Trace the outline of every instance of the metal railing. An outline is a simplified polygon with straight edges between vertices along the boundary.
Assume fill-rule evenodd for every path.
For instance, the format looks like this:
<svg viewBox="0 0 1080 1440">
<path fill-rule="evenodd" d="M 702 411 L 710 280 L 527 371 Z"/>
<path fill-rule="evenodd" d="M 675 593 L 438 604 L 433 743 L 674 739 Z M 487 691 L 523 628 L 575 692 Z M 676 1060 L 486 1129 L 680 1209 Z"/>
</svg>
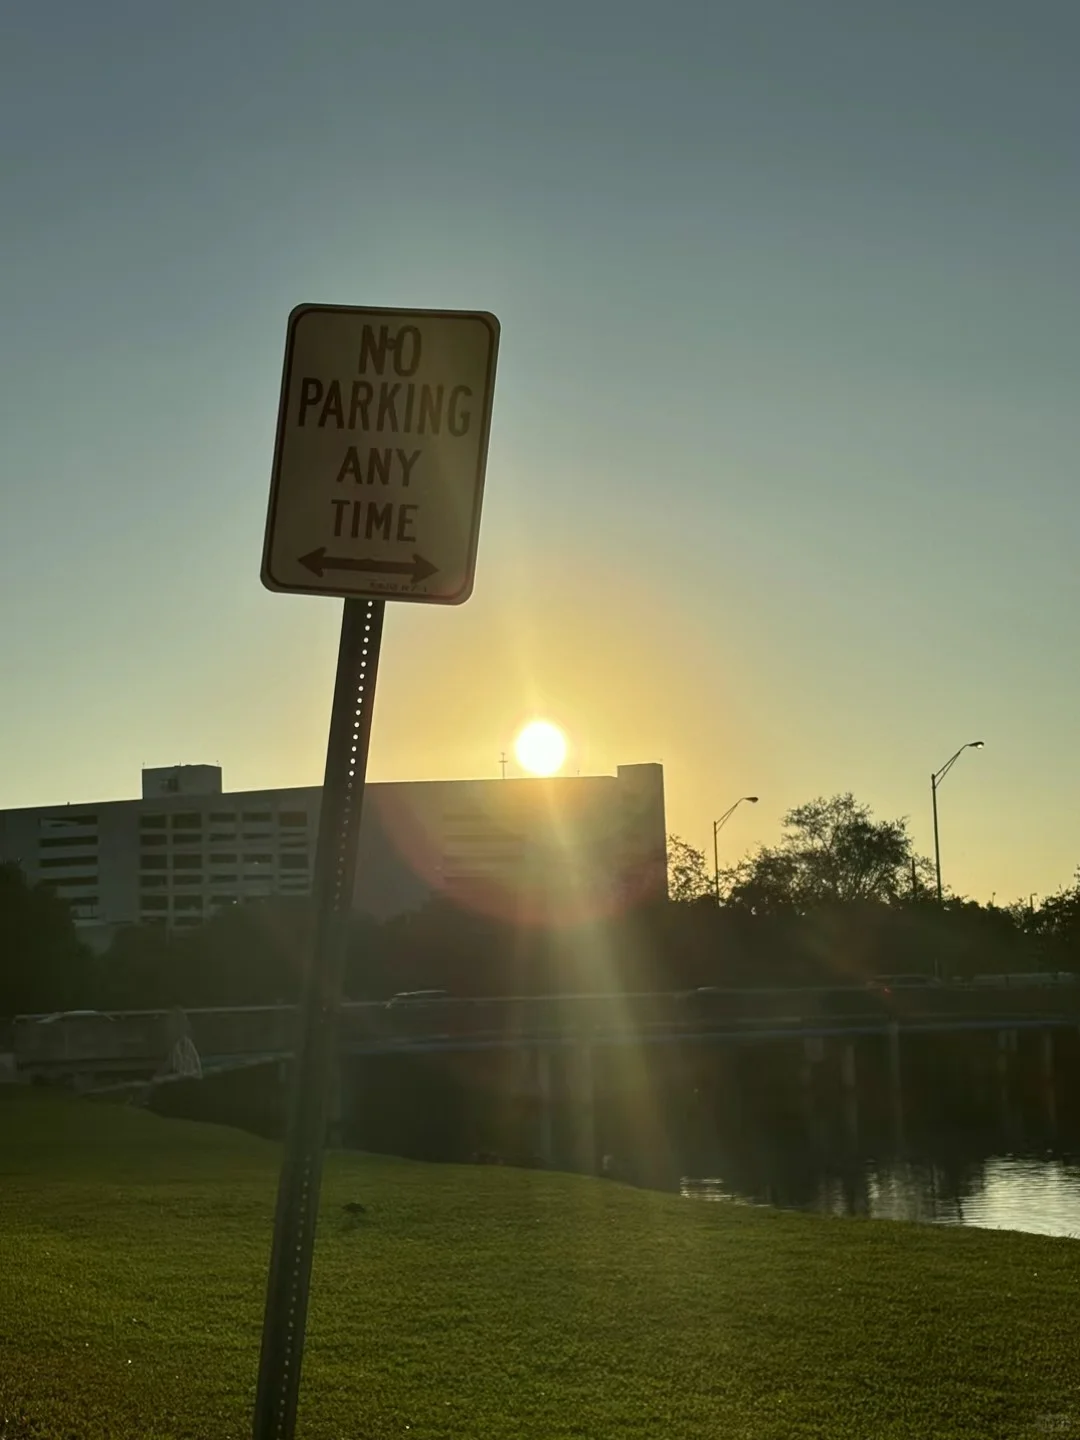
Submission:
<svg viewBox="0 0 1080 1440">
<path fill-rule="evenodd" d="M 709 989 L 662 993 L 446 998 L 394 1002 L 346 1002 L 341 1010 L 340 1043 L 343 1050 L 389 1051 L 427 1041 L 442 1048 L 557 1043 L 590 1037 L 630 1043 L 707 1036 L 710 1032 L 755 1034 L 900 1023 L 948 1028 L 993 1023 L 1080 1024 L 1080 986 L 1014 985 L 1006 987 L 950 986 L 904 987 L 815 987 L 783 989 Z M 33 1073 L 145 1070 L 161 1063 L 181 1036 L 188 1036 L 201 1058 L 279 1056 L 293 1052 L 298 1020 L 294 1006 L 258 1006 L 50 1017 L 17 1016 L 12 1028 L 17 1069 Z"/>
</svg>

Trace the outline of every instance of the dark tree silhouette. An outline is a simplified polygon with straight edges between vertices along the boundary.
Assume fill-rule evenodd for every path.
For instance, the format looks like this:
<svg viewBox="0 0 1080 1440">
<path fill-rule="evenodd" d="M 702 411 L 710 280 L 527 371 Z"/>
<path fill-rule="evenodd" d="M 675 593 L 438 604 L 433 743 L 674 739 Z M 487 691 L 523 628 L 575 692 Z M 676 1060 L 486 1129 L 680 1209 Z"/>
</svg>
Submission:
<svg viewBox="0 0 1080 1440">
<path fill-rule="evenodd" d="M 707 868 L 704 853 L 675 835 L 669 835 L 667 844 L 668 860 L 668 892 L 670 900 L 677 903 L 690 903 L 712 895 L 714 881 Z"/>
<path fill-rule="evenodd" d="M 0 863 L 0 1016 L 90 1005 L 94 984 L 91 953 L 77 941 L 69 907 L 46 886 L 29 884 L 21 868 L 15 863 Z"/>
<path fill-rule="evenodd" d="M 784 833 L 778 846 L 762 848 L 723 874 L 726 903 L 761 914 L 805 913 L 820 906 L 886 904 L 912 898 L 912 859 L 921 882 L 914 888 L 928 890 L 930 875 L 929 862 L 914 855 L 905 820 L 875 820 L 870 809 L 847 792 L 827 799 L 819 798 L 794 808 L 784 816 Z"/>
</svg>

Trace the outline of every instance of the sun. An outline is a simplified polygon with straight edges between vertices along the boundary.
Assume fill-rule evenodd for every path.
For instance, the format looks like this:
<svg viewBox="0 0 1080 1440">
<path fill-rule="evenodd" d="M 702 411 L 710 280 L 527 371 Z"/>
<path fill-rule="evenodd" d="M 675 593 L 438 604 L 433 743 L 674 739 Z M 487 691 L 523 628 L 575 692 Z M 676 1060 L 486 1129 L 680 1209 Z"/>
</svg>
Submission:
<svg viewBox="0 0 1080 1440">
<path fill-rule="evenodd" d="M 562 766 L 566 758 L 567 750 L 566 736 L 558 726 L 549 721 L 537 719 L 529 722 L 519 733 L 514 743 L 514 753 L 522 768 L 531 774 L 538 776 L 553 776 Z"/>
</svg>

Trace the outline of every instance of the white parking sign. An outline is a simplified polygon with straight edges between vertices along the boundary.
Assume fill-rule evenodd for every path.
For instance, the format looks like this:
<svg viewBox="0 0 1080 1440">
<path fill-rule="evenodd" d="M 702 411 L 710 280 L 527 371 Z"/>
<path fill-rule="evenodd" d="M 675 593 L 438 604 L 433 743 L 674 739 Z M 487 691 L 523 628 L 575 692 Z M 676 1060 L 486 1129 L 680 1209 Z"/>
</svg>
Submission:
<svg viewBox="0 0 1080 1440">
<path fill-rule="evenodd" d="M 454 604 L 467 600 L 473 585 L 499 335 L 498 320 L 489 313 L 371 309 L 303 304 L 290 315 L 262 570 L 263 584 L 275 591 Z"/>
</svg>

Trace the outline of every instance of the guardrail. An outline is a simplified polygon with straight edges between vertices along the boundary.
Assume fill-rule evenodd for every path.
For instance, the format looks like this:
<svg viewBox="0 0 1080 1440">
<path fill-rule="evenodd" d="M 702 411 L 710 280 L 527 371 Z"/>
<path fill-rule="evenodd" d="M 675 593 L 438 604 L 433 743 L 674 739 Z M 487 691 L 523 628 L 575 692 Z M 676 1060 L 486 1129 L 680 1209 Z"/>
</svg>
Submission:
<svg viewBox="0 0 1080 1440">
<path fill-rule="evenodd" d="M 340 1038 L 343 1049 L 378 1050 L 431 1041 L 443 1048 L 558 1042 L 585 1037 L 644 1042 L 717 1033 L 745 1033 L 873 1027 L 889 1022 L 942 1028 L 994 1024 L 1080 1024 L 1080 986 L 1014 986 L 1009 987 L 931 986 L 887 990 L 862 987 L 718 990 L 632 994 L 457 998 L 345 1003 L 341 1009 Z M 292 1052 L 298 1013 L 291 1005 L 15 1018 L 12 1029 L 16 1068 L 27 1073 L 150 1072 L 164 1064 L 179 1039 L 187 1036 L 201 1057 L 284 1055 Z"/>
</svg>

